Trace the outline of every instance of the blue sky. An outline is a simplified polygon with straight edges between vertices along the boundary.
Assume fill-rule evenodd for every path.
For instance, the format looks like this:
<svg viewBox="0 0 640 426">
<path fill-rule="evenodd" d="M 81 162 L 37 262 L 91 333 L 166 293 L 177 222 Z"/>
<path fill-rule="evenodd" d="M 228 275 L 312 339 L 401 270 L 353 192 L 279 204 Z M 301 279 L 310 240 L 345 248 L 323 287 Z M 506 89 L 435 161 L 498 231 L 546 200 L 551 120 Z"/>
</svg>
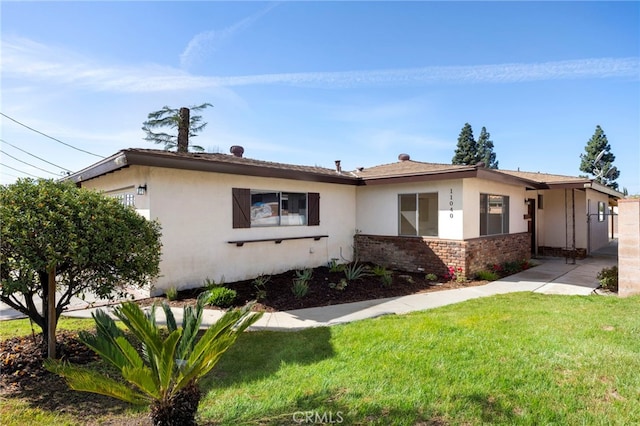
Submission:
<svg viewBox="0 0 640 426">
<path fill-rule="evenodd" d="M 209 102 L 215 106 L 202 112 L 207 128 L 191 142 L 214 152 L 228 152 L 230 145 L 242 145 L 248 158 L 334 168 L 334 160 L 341 160 L 344 170 L 395 162 L 401 152 L 418 161 L 450 163 L 461 128 L 469 122 L 477 138 L 483 125 L 490 132 L 500 169 L 579 175 L 580 156 L 598 124 L 605 130 L 621 176 L 616 182 L 632 194 L 640 194 L 640 2 L 71 2 L 1 2 L 1 113 L 95 156 L 67 147 L 1 116 L 1 183 L 10 183 L 20 176 L 56 177 L 33 166 L 58 174 L 65 169 L 76 171 L 126 147 L 161 148 L 145 141 L 141 126 L 148 113 L 167 105 L 175 108 Z"/>
</svg>

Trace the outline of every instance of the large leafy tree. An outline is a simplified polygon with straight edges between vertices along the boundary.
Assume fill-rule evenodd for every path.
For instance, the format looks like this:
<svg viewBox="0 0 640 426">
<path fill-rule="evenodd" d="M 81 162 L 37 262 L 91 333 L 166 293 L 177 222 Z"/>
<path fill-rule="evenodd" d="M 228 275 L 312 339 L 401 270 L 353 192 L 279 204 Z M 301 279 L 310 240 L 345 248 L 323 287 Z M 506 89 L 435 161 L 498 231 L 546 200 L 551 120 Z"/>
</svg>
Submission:
<svg viewBox="0 0 640 426">
<path fill-rule="evenodd" d="M 498 169 L 498 162 L 496 159 L 496 154 L 494 151 L 494 146 L 493 142 L 490 138 L 490 133 L 488 133 L 485 127 L 482 127 L 480 134 L 477 141 L 477 154 L 478 160 L 484 163 L 486 168 Z"/>
<path fill-rule="evenodd" d="M 162 305 L 167 323 L 167 331 L 160 329 L 155 320 L 155 306 L 147 316 L 136 303 L 126 302 L 114 310 L 114 314 L 125 326 L 138 342 L 141 349 L 139 353 L 107 314 L 99 309 L 93 316 L 96 323 L 96 335 L 81 331 L 80 339 L 120 373 L 124 381 L 114 379 L 104 372 L 49 360 L 45 365 L 49 370 L 65 377 L 72 389 L 106 395 L 135 404 L 147 404 L 151 406 L 150 415 L 154 425 L 195 425 L 195 416 L 201 396 L 197 382 L 214 367 L 221 356 L 236 340 L 241 333 L 260 318 L 261 313 L 250 313 L 250 305 L 227 312 L 214 324 L 203 333 L 199 333 L 204 302 L 208 293 L 203 293 L 195 307 L 184 307 L 182 327 L 178 327 L 172 311 L 166 303 Z"/>
<path fill-rule="evenodd" d="M 474 138 L 472 128 L 469 123 L 465 123 L 459 135 L 456 149 L 452 160 L 452 164 L 463 165 L 473 165 L 477 164 L 479 160 L 478 157 L 477 144 Z"/>
<path fill-rule="evenodd" d="M 147 120 L 143 124 L 142 130 L 146 133 L 145 140 L 164 145 L 165 150 L 177 149 L 178 152 L 187 152 L 189 149 L 200 152 L 205 151 L 203 147 L 196 145 L 189 145 L 189 138 L 194 137 L 206 127 L 207 123 L 202 121 L 202 115 L 191 115 L 191 111 L 195 112 L 203 110 L 208 107 L 213 106 L 209 103 L 204 103 L 196 106 L 184 107 L 178 109 L 165 106 L 160 110 L 149 113 Z M 152 129 L 166 129 L 170 129 L 178 133 L 168 133 L 164 131 L 155 131 Z"/>
<path fill-rule="evenodd" d="M 585 153 L 580 155 L 580 170 L 594 176 L 597 181 L 614 189 L 618 190 L 618 185 L 615 181 L 621 173 L 613 165 L 616 156 L 611 152 L 611 147 L 605 134 L 601 127 L 597 124 L 594 134 L 588 141 L 585 147 Z"/>
<path fill-rule="evenodd" d="M 28 317 L 44 331 L 45 348 L 48 346 L 47 333 L 51 321 L 55 324 L 72 297 L 92 294 L 101 300 L 125 295 L 125 285 L 145 285 L 158 275 L 161 245 L 159 223 L 147 220 L 115 199 L 90 190 L 79 188 L 71 181 L 59 182 L 48 180 L 19 179 L 16 183 L 0 187 L 0 300 Z M 48 285 L 50 272 L 54 274 L 57 296 L 50 293 Z M 51 318 L 48 312 L 49 302 L 55 302 L 55 319 Z"/>
</svg>

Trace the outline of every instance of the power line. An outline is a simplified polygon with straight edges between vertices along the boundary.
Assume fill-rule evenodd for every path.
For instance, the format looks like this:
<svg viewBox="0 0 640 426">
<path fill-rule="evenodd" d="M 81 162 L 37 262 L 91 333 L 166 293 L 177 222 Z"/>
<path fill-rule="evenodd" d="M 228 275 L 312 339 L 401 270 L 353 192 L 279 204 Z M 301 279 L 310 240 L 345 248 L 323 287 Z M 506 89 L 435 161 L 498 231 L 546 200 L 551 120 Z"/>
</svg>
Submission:
<svg viewBox="0 0 640 426">
<path fill-rule="evenodd" d="M 18 172 L 21 173 L 37 178 L 40 178 L 40 176 L 37 176 L 20 170 L 4 164 L 0 162 L 0 166 L 8 168 Z"/>
<path fill-rule="evenodd" d="M 53 172 L 52 172 L 34 165 L 21 160 L 5 152 L 0 149 L 0 153 L 14 159 L 15 160 L 19 162 L 29 166 L 45 172 L 50 174 L 59 176 L 61 174 Z"/>
<path fill-rule="evenodd" d="M 0 142 L 4 143 L 29 155 L 37 159 L 68 172 L 71 173 L 72 171 L 64 167 L 57 165 L 46 160 L 20 148 L 12 144 L 1 138 L 0 137 Z"/>
<path fill-rule="evenodd" d="M 95 156 L 101 158 L 105 158 L 104 156 L 98 155 L 80 148 L 78 148 L 46 134 L 33 128 L 28 126 L 9 116 L 1 112 L 0 111 L 0 115 L 1 115 L 10 120 L 28 129 L 44 136 L 64 145 L 76 150 Z"/>
</svg>

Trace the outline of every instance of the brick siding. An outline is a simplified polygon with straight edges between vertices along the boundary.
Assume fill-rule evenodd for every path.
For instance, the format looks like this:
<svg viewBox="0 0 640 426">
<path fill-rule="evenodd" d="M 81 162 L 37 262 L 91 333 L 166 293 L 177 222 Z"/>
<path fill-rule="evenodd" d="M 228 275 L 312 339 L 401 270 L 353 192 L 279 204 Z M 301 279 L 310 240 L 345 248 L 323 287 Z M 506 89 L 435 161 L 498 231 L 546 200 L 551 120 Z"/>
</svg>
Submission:
<svg viewBox="0 0 640 426">
<path fill-rule="evenodd" d="M 465 240 L 448 240 L 424 237 L 383 236 L 363 234 L 357 234 L 354 238 L 355 253 L 359 261 L 375 263 L 390 268 L 407 271 L 421 271 L 442 275 L 447 272 L 449 266 L 456 268 L 462 268 L 463 274 L 469 276 L 493 264 L 526 259 L 530 259 L 530 234 L 526 233 L 491 236 Z"/>
</svg>

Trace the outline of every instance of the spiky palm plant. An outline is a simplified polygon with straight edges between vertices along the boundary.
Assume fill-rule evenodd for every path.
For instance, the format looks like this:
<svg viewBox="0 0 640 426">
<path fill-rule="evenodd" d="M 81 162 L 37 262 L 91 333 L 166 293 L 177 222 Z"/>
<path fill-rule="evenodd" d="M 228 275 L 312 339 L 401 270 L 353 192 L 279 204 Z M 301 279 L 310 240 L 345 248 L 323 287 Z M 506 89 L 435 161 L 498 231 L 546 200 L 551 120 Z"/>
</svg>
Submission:
<svg viewBox="0 0 640 426">
<path fill-rule="evenodd" d="M 141 353 L 137 351 L 111 317 L 101 310 L 97 310 L 93 315 L 96 325 L 96 334 L 81 331 L 79 339 L 97 353 L 102 359 L 116 367 L 126 383 L 113 379 L 98 371 L 48 359 L 44 365 L 48 370 L 64 377 L 72 389 L 106 395 L 135 404 L 150 404 L 150 415 L 154 425 L 195 425 L 195 414 L 201 397 L 197 381 L 213 368 L 221 356 L 236 340 L 238 335 L 260 318 L 261 313 L 252 313 L 249 306 L 227 312 L 199 337 L 204 298 L 199 298 L 195 308 L 185 306 L 182 326 L 178 327 L 171 309 L 166 304 L 162 305 L 167 322 L 166 332 L 155 323 L 155 305 L 148 315 L 134 302 L 126 302 L 114 309 L 114 314 L 140 343 Z"/>
</svg>

